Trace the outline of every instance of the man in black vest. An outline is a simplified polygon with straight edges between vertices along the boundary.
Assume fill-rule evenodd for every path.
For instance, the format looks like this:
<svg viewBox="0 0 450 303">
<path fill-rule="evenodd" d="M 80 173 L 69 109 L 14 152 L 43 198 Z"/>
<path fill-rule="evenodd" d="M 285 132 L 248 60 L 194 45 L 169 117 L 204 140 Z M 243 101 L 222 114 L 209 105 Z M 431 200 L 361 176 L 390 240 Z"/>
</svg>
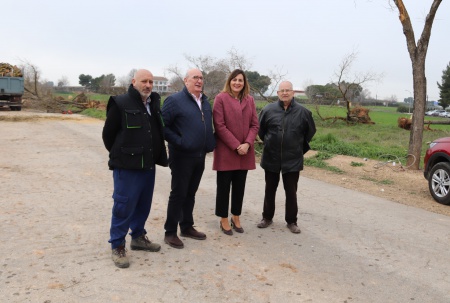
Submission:
<svg viewBox="0 0 450 303">
<path fill-rule="evenodd" d="M 148 240 L 144 226 L 150 212 L 152 201 L 155 179 L 155 165 L 168 166 L 166 149 L 164 144 L 163 127 L 160 109 L 160 96 L 152 91 L 153 85 L 153 75 L 149 70 L 140 69 L 135 73 L 127 94 L 110 97 L 107 107 L 107 115 L 102 135 L 104 144 L 109 153 L 108 167 L 113 171 L 114 191 L 112 196 L 114 201 L 110 232 L 110 240 L 112 251 L 112 259 L 117 267 L 124 268 L 129 267 L 129 261 L 126 255 L 125 240 L 127 232 L 131 228 L 131 238 L 130 249 L 135 250 L 140 250 L 156 252 L 160 250 L 160 245 Z"/>
</svg>

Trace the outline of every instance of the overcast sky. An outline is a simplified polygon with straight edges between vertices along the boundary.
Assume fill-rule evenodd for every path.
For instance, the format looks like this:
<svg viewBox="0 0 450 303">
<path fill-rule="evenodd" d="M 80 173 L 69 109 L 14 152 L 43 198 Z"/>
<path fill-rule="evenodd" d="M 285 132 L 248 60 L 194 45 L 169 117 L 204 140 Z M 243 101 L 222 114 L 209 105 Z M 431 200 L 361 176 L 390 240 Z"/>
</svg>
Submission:
<svg viewBox="0 0 450 303">
<path fill-rule="evenodd" d="M 63 76 L 67 76 L 71 85 L 78 85 L 79 74 L 88 74 L 94 77 L 113 72 L 117 79 L 126 75 L 134 68 L 148 68 L 156 76 L 172 77 L 166 69 L 177 64 L 184 72 L 189 67 L 184 55 L 196 56 L 207 55 L 218 58 L 224 58 L 232 47 L 252 62 L 252 69 L 266 75 L 271 70 L 281 70 L 287 74 L 286 79 L 292 81 L 296 89 L 302 89 L 311 84 L 323 85 L 336 79 L 334 75 L 344 57 L 351 52 L 357 52 L 358 56 L 352 68 L 352 73 L 371 72 L 385 75 L 379 83 L 373 82 L 365 86 L 374 98 L 383 99 L 395 95 L 399 102 L 410 96 L 413 90 L 411 62 L 406 47 L 406 41 L 396 10 L 390 9 L 388 0 L 226 0 L 199 0 L 195 1 L 173 0 L 107 0 L 74 1 L 48 0 L 2 1 L 0 61 L 19 65 L 26 61 L 40 67 L 42 78 L 55 83 Z M 439 91 L 436 82 L 441 82 L 442 72 L 450 61 L 450 1 L 443 1 L 439 8 L 433 25 L 426 63 L 429 100 L 439 100 Z M 403 0 L 412 20 L 417 42 L 420 37 L 432 0 Z"/>
</svg>

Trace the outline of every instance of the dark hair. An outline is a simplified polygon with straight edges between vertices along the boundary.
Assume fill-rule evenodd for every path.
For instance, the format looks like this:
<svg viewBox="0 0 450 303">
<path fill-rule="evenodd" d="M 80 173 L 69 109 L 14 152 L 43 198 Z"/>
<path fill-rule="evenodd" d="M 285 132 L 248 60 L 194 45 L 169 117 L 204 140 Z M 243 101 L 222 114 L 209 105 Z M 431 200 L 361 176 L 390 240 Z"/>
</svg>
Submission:
<svg viewBox="0 0 450 303">
<path fill-rule="evenodd" d="M 238 97 L 241 100 L 248 95 L 249 95 L 250 91 L 250 86 L 249 86 L 247 78 L 244 71 L 240 69 L 234 69 L 228 77 L 223 89 L 222 92 L 226 92 L 230 94 L 231 95 L 233 95 L 230 84 L 232 79 L 233 79 L 239 75 L 239 74 L 243 75 L 244 83 L 243 89 L 240 92 Z"/>
</svg>

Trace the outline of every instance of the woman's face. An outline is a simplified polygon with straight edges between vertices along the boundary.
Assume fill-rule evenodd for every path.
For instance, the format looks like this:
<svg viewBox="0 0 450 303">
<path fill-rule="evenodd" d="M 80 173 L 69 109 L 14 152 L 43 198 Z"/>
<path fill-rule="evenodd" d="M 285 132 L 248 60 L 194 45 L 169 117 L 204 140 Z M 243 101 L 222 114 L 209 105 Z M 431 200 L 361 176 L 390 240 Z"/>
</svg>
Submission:
<svg viewBox="0 0 450 303">
<path fill-rule="evenodd" d="M 238 74 L 237 76 L 230 81 L 230 85 L 233 95 L 237 97 L 244 87 L 244 78 L 242 74 Z"/>
</svg>

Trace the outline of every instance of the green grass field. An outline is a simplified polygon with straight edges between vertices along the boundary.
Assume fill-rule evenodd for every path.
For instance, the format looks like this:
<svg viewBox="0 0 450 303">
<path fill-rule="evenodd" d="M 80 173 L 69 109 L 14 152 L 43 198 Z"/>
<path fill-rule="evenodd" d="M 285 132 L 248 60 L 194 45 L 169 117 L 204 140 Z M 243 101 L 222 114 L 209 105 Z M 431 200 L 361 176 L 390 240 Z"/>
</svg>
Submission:
<svg viewBox="0 0 450 303">
<path fill-rule="evenodd" d="M 333 123 L 331 119 L 325 121 L 320 119 L 315 108 L 307 106 L 313 113 L 317 128 L 317 132 L 311 143 L 312 149 L 333 154 L 338 154 L 364 158 L 378 159 L 382 160 L 388 157 L 398 157 L 404 164 L 408 155 L 408 148 L 410 136 L 410 132 L 397 126 L 397 121 L 399 117 L 410 117 L 410 115 L 398 113 L 393 108 L 377 107 L 373 107 L 369 113 L 371 120 L 376 124 L 365 124 L 347 125 L 344 121 L 338 120 Z M 431 125 L 432 131 L 425 130 L 423 134 L 422 155 L 423 156 L 428 147 L 428 143 L 439 137 L 450 136 L 450 125 Z M 327 117 L 338 116 L 345 117 L 345 109 L 343 108 L 321 106 L 319 110 L 322 117 Z M 425 120 L 444 120 L 448 118 L 429 117 L 425 117 Z M 420 160 L 422 165 L 422 158 Z"/>
<path fill-rule="evenodd" d="M 371 119 L 375 124 L 363 124 L 347 125 L 343 120 L 322 120 L 319 116 L 316 108 L 312 105 L 304 105 L 312 111 L 317 128 L 317 132 L 311 143 L 312 149 L 324 153 L 328 156 L 337 154 L 357 157 L 383 160 L 387 157 L 398 157 L 404 164 L 408 155 L 408 149 L 410 132 L 397 126 L 397 119 L 400 117 L 410 117 L 409 113 L 398 113 L 396 107 L 369 107 L 370 110 L 369 115 Z M 428 143 L 439 137 L 450 136 L 450 125 L 431 125 L 432 131 L 424 130 L 422 149 L 422 156 L 420 160 L 422 168 L 423 155 L 428 147 Z M 346 108 L 335 106 L 320 106 L 319 110 L 321 117 L 346 117 Z M 80 113 L 82 114 L 105 120 L 105 110 L 87 109 Z M 88 94 L 88 98 L 92 100 L 97 100 L 106 103 L 110 95 L 92 94 Z M 256 103 L 258 112 L 268 103 L 264 101 L 257 101 Z M 425 120 L 444 120 L 449 118 L 425 117 Z M 70 95 L 75 96 L 75 94 L 55 94 L 55 96 L 61 95 L 67 100 Z"/>
<path fill-rule="evenodd" d="M 106 103 L 108 100 L 110 96 L 111 95 L 102 94 L 86 93 L 86 95 L 90 100 L 94 100 L 99 101 L 103 103 Z M 56 97 L 62 97 L 66 100 L 71 100 L 75 98 L 78 94 L 79 93 L 54 93 L 53 96 Z"/>
</svg>

